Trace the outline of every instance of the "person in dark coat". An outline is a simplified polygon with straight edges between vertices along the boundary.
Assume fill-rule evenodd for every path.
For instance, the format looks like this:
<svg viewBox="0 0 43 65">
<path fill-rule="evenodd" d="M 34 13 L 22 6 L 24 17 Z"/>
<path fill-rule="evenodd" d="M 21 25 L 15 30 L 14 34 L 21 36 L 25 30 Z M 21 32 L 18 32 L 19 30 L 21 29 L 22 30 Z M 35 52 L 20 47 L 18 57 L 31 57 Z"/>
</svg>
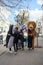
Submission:
<svg viewBox="0 0 43 65">
<path fill-rule="evenodd" d="M 13 25 L 10 25 L 9 30 L 6 37 L 6 44 L 4 46 L 8 47 L 8 43 L 10 38 L 12 34 Z M 8 49 L 11 50 L 11 49 L 12 48 Z"/>
<path fill-rule="evenodd" d="M 14 36 L 13 34 L 14 38 L 13 45 L 14 47 L 14 51 L 17 52 L 18 48 L 18 44 L 19 34 L 18 27 L 15 28 Z"/>
</svg>

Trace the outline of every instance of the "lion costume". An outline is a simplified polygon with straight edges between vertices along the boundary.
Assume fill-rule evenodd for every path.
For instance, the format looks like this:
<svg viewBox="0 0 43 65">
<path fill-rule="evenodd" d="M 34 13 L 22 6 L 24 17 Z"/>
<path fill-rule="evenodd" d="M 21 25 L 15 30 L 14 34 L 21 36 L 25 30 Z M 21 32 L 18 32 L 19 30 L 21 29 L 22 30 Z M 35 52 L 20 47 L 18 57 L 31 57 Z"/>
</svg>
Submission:
<svg viewBox="0 0 43 65">
<path fill-rule="evenodd" d="M 30 48 L 34 49 L 34 37 L 36 34 L 36 29 L 35 31 L 36 25 L 37 24 L 33 21 L 29 21 L 27 25 L 28 25 L 28 46 L 29 50 Z"/>
</svg>

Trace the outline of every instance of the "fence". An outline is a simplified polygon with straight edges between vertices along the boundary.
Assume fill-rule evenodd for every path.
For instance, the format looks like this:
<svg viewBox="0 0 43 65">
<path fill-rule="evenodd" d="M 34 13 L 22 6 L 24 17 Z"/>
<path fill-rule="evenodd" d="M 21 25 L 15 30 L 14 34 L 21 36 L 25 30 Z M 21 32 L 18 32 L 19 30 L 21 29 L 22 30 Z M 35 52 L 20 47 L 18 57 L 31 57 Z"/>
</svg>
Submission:
<svg viewBox="0 0 43 65">
<path fill-rule="evenodd" d="M 40 36 L 36 37 L 34 43 L 35 41 L 35 46 L 38 47 L 43 47 L 43 36 Z"/>
</svg>

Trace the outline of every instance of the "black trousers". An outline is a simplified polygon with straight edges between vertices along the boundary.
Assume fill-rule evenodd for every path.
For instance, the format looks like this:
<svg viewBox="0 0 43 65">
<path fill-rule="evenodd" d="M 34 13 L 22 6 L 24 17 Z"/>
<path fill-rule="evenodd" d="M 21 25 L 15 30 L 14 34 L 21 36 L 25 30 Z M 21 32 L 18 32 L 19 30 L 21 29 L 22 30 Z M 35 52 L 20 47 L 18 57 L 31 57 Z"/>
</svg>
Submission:
<svg viewBox="0 0 43 65">
<path fill-rule="evenodd" d="M 18 43 L 14 43 L 13 47 L 14 45 L 14 51 L 17 52 L 18 48 Z"/>
<path fill-rule="evenodd" d="M 28 41 L 28 48 L 32 48 L 32 43 L 29 43 Z"/>
<path fill-rule="evenodd" d="M 24 42 L 21 42 L 21 45 L 24 50 Z"/>
<path fill-rule="evenodd" d="M 28 48 L 32 48 L 32 37 L 30 35 L 28 38 Z"/>
</svg>

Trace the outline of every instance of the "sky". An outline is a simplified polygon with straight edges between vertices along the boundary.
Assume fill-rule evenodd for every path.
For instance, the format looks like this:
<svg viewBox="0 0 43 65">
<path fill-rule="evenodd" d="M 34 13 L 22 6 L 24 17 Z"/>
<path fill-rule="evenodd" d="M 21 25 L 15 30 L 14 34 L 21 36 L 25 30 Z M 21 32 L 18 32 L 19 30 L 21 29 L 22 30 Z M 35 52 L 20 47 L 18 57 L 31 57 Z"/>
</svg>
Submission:
<svg viewBox="0 0 43 65">
<path fill-rule="evenodd" d="M 42 1 L 43 1 L 43 0 L 25 0 L 26 1 L 22 0 L 17 7 L 13 8 L 8 7 L 4 7 L 0 6 L 1 13 L 2 13 L 2 17 L 3 17 L 3 14 L 7 20 L 13 23 L 15 22 L 15 16 L 20 9 L 29 9 L 30 13 L 30 20 L 36 20 L 42 16 L 42 13 L 41 6 L 43 3 Z M 3 0 L 7 5 L 11 5 L 12 7 L 12 4 L 7 1 L 9 1 L 13 2 L 14 5 L 16 3 L 17 5 L 18 1 L 17 0 L 13 1 L 15 0 L 10 0 L 6 1 L 8 0 Z M 40 15 L 40 16 L 39 17 L 39 15 Z M 0 14 L 0 15 L 1 15 L 1 14 Z"/>
</svg>

